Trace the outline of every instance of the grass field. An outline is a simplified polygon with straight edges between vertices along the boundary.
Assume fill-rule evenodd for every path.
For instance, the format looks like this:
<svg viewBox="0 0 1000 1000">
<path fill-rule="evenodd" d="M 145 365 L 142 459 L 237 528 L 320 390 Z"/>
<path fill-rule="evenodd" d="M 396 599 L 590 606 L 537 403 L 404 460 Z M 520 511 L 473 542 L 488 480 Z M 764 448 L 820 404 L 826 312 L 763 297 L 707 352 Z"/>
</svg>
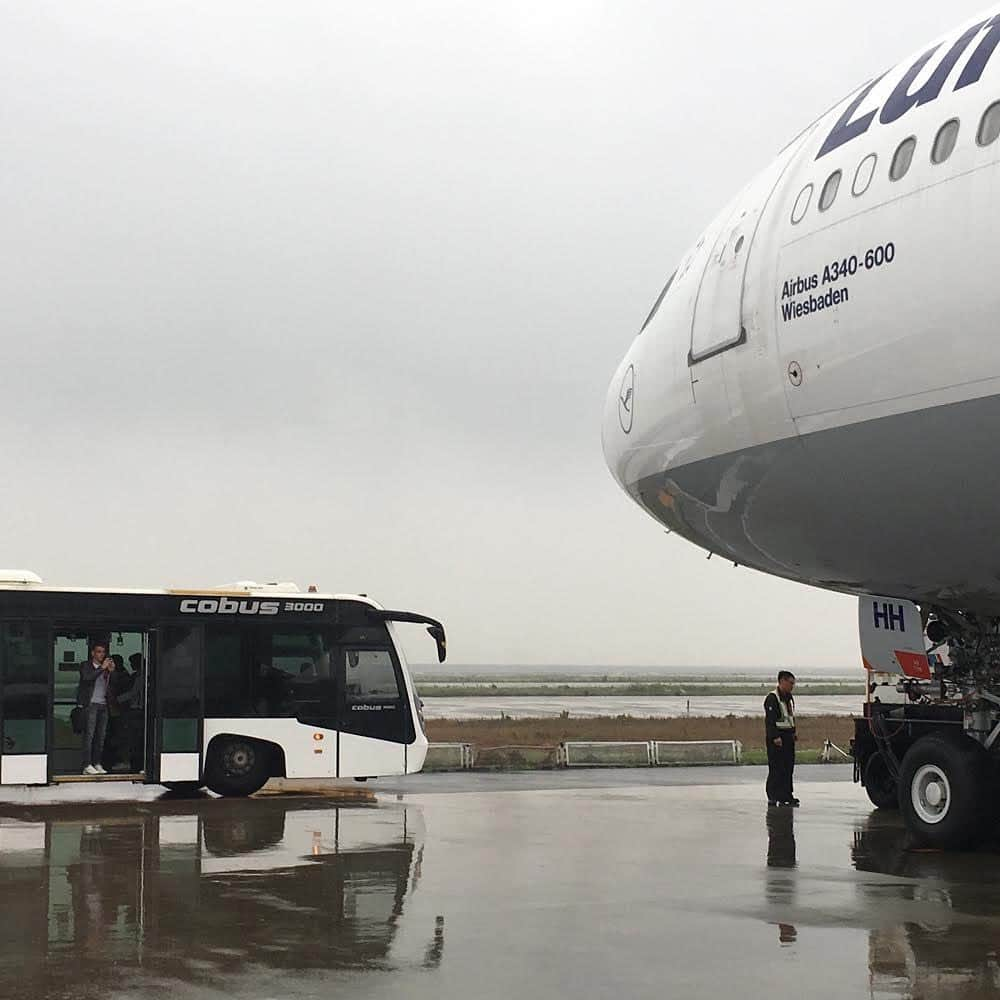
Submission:
<svg viewBox="0 0 1000 1000">
<path fill-rule="evenodd" d="M 613 718 L 524 719 L 428 720 L 426 726 L 429 739 L 433 742 L 472 743 L 480 754 L 489 748 L 519 746 L 524 747 L 554 747 L 566 740 L 600 740 L 617 741 L 640 740 L 740 740 L 747 756 L 756 750 L 764 752 L 764 732 L 762 718 L 727 717 L 647 719 L 629 717 Z M 854 732 L 853 719 L 841 716 L 798 717 L 797 724 L 798 750 L 802 752 L 820 750 L 827 738 L 846 750 Z"/>
</svg>

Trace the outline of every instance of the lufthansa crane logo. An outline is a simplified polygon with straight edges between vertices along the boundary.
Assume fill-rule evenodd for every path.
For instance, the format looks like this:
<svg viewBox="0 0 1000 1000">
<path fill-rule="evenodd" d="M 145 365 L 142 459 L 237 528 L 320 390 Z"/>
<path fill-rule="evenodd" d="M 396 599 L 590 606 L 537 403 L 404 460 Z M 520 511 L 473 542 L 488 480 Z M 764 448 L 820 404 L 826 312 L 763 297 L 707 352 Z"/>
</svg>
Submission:
<svg viewBox="0 0 1000 1000">
<path fill-rule="evenodd" d="M 628 434 L 632 429 L 634 410 L 634 387 L 635 377 L 633 365 L 629 365 L 624 375 L 619 392 L 618 404 L 620 424 L 624 433 Z"/>
</svg>

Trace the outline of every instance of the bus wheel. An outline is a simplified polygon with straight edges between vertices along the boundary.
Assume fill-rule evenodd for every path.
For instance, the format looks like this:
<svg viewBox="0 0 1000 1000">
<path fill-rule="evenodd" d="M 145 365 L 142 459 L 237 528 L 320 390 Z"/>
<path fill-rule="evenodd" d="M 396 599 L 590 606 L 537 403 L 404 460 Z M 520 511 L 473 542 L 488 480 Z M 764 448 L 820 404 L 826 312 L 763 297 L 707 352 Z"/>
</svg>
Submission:
<svg viewBox="0 0 1000 1000">
<path fill-rule="evenodd" d="M 193 781 L 165 781 L 161 784 L 170 791 L 179 795 L 193 795 L 201 790 L 205 787 L 201 782 Z"/>
<path fill-rule="evenodd" d="M 205 784 L 216 794 L 235 797 L 251 795 L 262 787 L 271 775 L 271 761 L 272 755 L 269 745 L 245 737 L 221 736 L 215 738 L 210 745 L 205 765 Z"/>
<path fill-rule="evenodd" d="M 907 826 L 924 844 L 938 849 L 970 847 L 982 835 L 985 823 L 985 808 L 988 797 L 987 758 L 981 747 L 969 737 L 931 734 L 917 740 L 905 754 L 901 766 L 898 795 L 899 805 Z"/>
<path fill-rule="evenodd" d="M 899 809 L 898 784 L 890 772 L 884 756 L 881 752 L 874 752 L 868 759 L 864 766 L 863 783 L 870 800 L 876 808 L 885 809 Z"/>
</svg>

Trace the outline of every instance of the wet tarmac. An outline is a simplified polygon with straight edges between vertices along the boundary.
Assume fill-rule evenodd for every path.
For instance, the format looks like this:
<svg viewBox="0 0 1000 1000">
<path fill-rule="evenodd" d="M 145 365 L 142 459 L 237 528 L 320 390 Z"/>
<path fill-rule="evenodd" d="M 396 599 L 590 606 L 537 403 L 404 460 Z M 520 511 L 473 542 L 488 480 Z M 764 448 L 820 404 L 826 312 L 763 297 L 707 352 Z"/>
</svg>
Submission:
<svg viewBox="0 0 1000 1000">
<path fill-rule="evenodd" d="M 114 996 L 440 998 L 631 997 L 994 998 L 1000 989 L 1000 852 L 951 855 L 914 851 L 895 816 L 876 814 L 839 768 L 800 768 L 801 810 L 767 810 L 761 797 L 760 768 L 622 772 L 540 776 L 428 776 L 382 785 L 377 804 L 338 806 L 321 797 L 276 797 L 248 801 L 160 798 L 129 802 L 0 805 L 0 996 L 41 998 Z"/>
</svg>

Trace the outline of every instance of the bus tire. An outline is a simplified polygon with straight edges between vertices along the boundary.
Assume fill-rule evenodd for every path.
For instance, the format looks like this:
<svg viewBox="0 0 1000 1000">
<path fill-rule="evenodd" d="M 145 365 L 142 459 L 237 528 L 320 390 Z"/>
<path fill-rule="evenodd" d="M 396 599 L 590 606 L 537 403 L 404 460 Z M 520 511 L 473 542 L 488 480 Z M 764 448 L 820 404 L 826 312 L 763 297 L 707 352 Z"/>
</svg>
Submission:
<svg viewBox="0 0 1000 1000">
<path fill-rule="evenodd" d="M 892 776 L 884 756 L 881 752 L 876 751 L 870 755 L 864 765 L 863 778 L 863 784 L 870 800 L 876 808 L 894 810 L 899 808 L 898 783 Z"/>
<path fill-rule="evenodd" d="M 925 845 L 940 849 L 959 849 L 973 846 L 984 832 L 988 794 L 987 756 L 980 746 L 968 736 L 932 733 L 918 739 L 905 754 L 901 764 L 898 797 L 899 805 L 907 827 Z"/>
<path fill-rule="evenodd" d="M 232 797 L 243 797 L 251 795 L 262 787 L 272 775 L 273 748 L 270 744 L 247 737 L 237 736 L 218 736 L 210 743 L 205 766 L 205 783 L 210 790 L 221 796 Z"/>
<path fill-rule="evenodd" d="M 170 791 L 179 795 L 192 795 L 202 790 L 204 786 L 203 782 L 193 781 L 165 781 L 161 784 Z"/>
<path fill-rule="evenodd" d="M 258 810 L 255 806 L 249 806 L 252 812 L 243 812 L 239 810 L 210 810 L 203 813 L 202 826 L 205 847 L 215 856 L 232 856 L 249 853 L 273 847 L 281 843 L 285 832 L 285 811 Z"/>
</svg>

